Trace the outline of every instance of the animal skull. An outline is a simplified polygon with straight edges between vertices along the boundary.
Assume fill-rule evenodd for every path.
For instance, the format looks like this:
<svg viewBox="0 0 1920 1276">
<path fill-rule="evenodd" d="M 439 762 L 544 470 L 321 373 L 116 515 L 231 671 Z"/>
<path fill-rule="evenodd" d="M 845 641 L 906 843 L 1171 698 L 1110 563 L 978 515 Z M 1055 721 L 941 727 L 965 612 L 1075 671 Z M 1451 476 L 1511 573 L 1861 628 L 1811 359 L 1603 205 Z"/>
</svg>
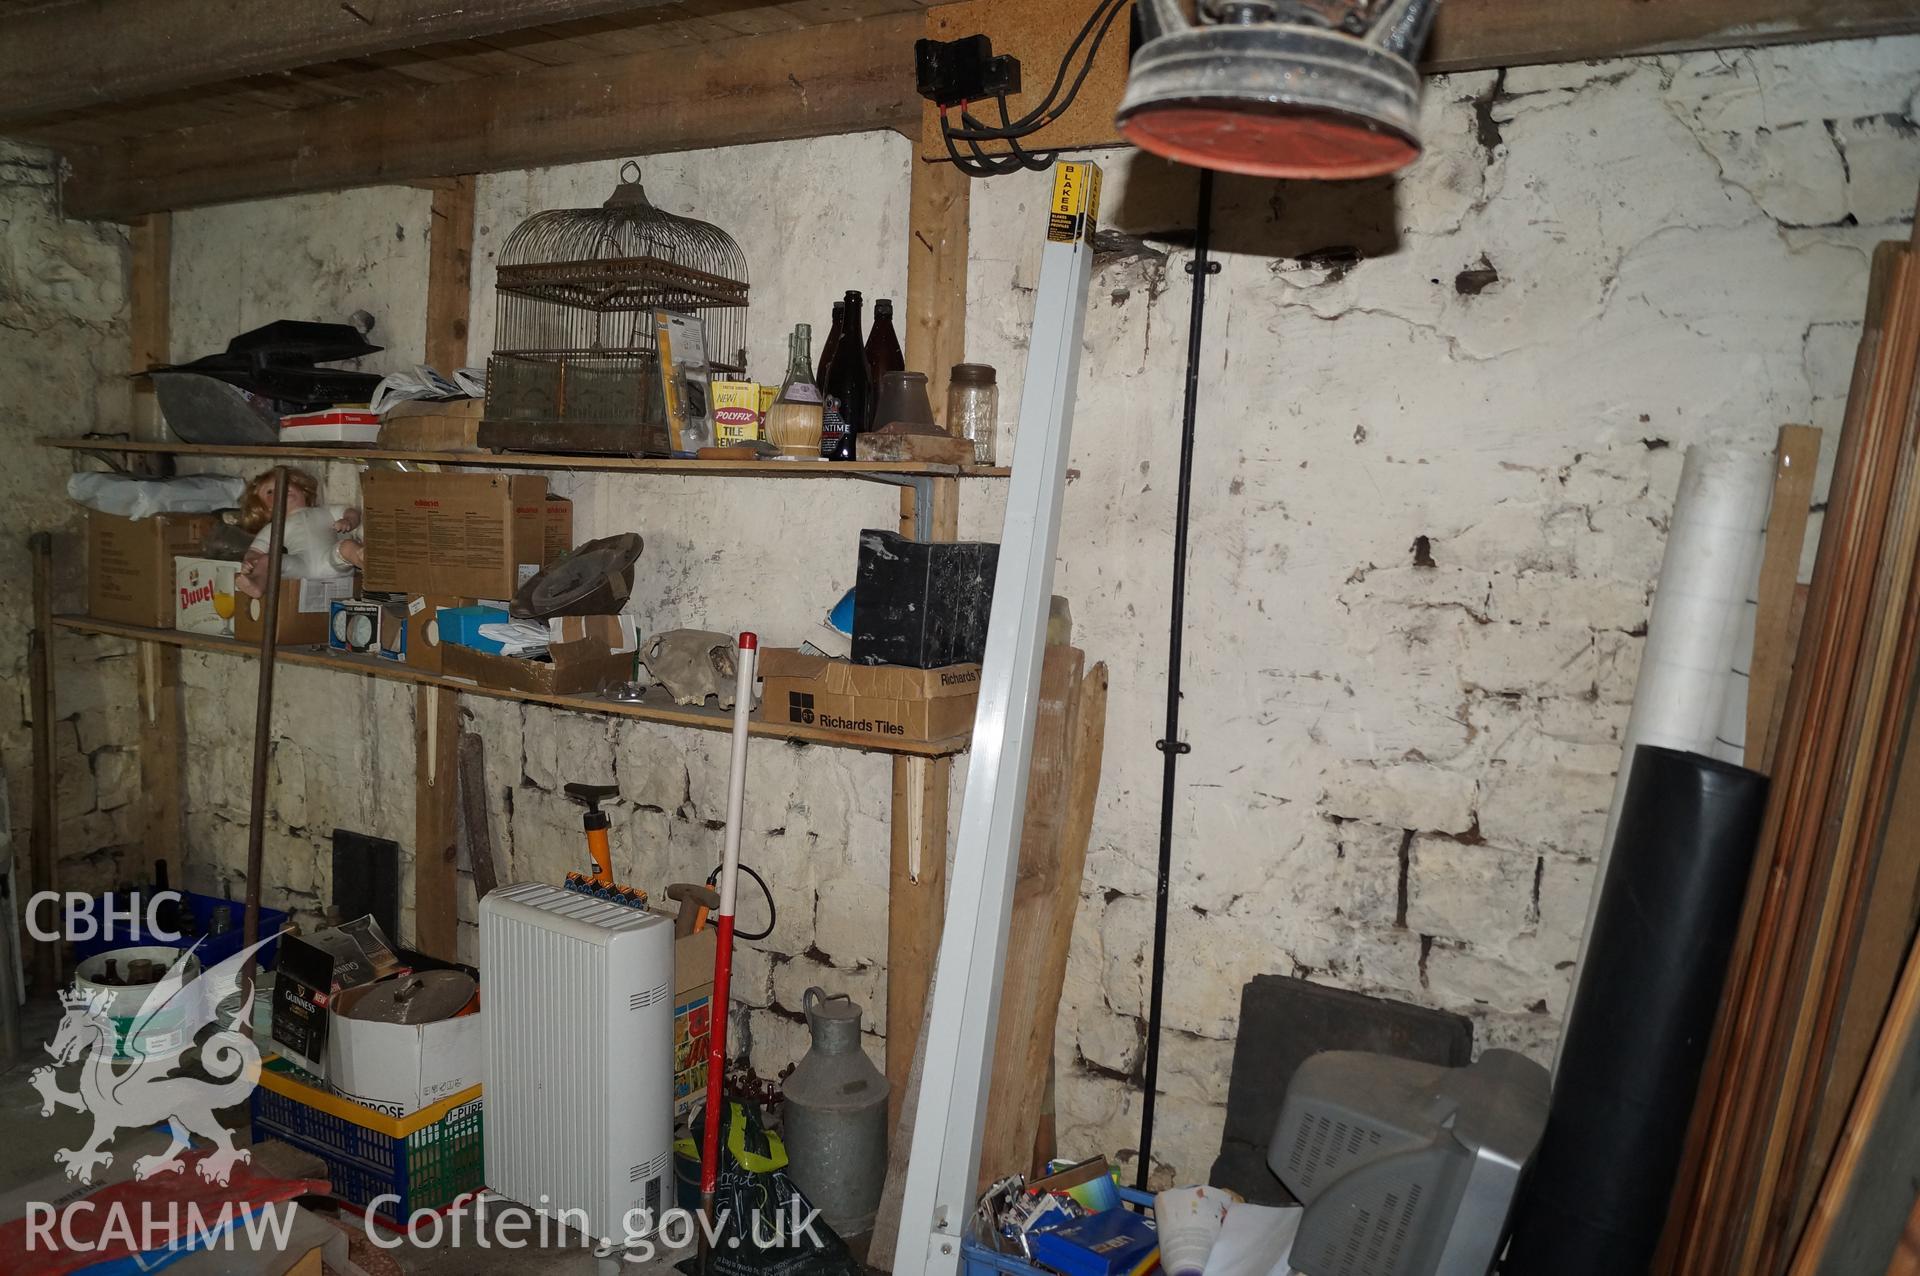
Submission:
<svg viewBox="0 0 1920 1276">
<path fill-rule="evenodd" d="M 654 635 L 641 646 L 640 656 L 650 675 L 670 692 L 678 705 L 702 705 L 710 695 L 717 697 L 721 708 L 730 709 L 734 705 L 737 674 L 734 637 L 722 633 L 679 628 Z"/>
</svg>

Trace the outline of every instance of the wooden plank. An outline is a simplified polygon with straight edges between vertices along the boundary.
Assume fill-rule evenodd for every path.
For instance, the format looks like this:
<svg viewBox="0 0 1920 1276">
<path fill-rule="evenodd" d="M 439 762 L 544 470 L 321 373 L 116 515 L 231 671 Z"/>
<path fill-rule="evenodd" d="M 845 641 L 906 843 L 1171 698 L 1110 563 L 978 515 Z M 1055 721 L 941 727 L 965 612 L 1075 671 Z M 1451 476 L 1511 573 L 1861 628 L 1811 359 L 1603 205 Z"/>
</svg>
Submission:
<svg viewBox="0 0 1920 1276">
<path fill-rule="evenodd" d="M 464 848 L 478 899 L 483 899 L 497 887 L 499 881 L 494 839 L 492 835 L 485 769 L 485 748 L 483 738 L 476 734 L 461 730 L 458 742 L 459 845 Z"/>
<path fill-rule="evenodd" d="M 617 13 L 662 2 L 658 0 L 467 0 L 451 5 L 439 0 L 357 0 L 353 3 L 317 4 L 291 0 L 96 0 L 84 5 L 56 5 L 0 18 L 0 79 L 9 89 L 0 103 L 0 121 L 23 119 L 47 112 L 190 89 L 232 79 L 442 41 L 469 39 L 557 21 Z"/>
<path fill-rule="evenodd" d="M 642 702 L 619 702 L 581 695 L 549 695 L 486 687 L 434 674 L 374 656 L 332 652 L 323 647 L 280 648 L 276 659 L 283 664 L 329 669 L 353 674 L 583 712 L 592 712 L 670 725 L 723 732 L 732 730 L 732 711 L 674 704 L 664 691 L 656 689 Z M 756 718 L 749 722 L 749 732 L 756 736 L 809 742 L 870 752 L 931 758 L 948 756 L 967 750 L 971 736 L 964 734 L 928 742 L 889 741 L 834 729 Z M 252 645 L 225 638 L 123 624 L 84 616 L 54 616 L 54 627 L 248 658 L 255 655 Z"/>
<path fill-rule="evenodd" d="M 1815 1276 L 1830 1248 L 1845 1238 L 1839 1225 L 1869 1149 L 1894 1090 L 1895 1080 L 1920 1028 L 1920 944 L 1909 955 L 1886 1022 L 1878 1038 L 1857 1099 L 1847 1121 L 1838 1152 L 1824 1182 L 1808 1226 L 1793 1255 L 1788 1276 Z M 1911 1103 L 1911 1093 L 1898 1098 L 1903 1108 Z"/>
<path fill-rule="evenodd" d="M 1648 3 L 1644 0 L 1585 0 L 1575 5 L 1559 0 L 1446 0 L 1440 6 L 1421 66 L 1431 73 L 1546 63 L 1585 61 L 1660 53 L 1876 36 L 1920 30 L 1920 10 L 1908 0 L 1690 0 L 1686 3 Z"/>
<path fill-rule="evenodd" d="M 170 213 L 156 212 L 141 217 L 130 225 L 130 266 L 128 300 L 130 352 L 129 372 L 137 373 L 171 361 L 169 329 L 170 303 Z M 137 437 L 158 440 L 166 438 L 150 379 L 140 377 L 129 382 L 133 396 L 131 424 Z"/>
<path fill-rule="evenodd" d="M 1107 681 L 1107 667 L 1098 664 L 1081 675 L 1084 658 L 1076 648 L 1055 646 L 1046 652 L 1006 961 L 981 1158 L 981 1182 L 1031 1170 L 1053 1063 L 1056 1027 L 1102 763 Z"/>
<path fill-rule="evenodd" d="M 1920 750 L 1910 733 L 1883 827 L 1878 862 L 1836 1033 L 1832 1059 L 1821 1089 L 1819 1107 L 1790 1232 L 1802 1227 L 1825 1174 L 1894 992 L 1902 964 L 1920 926 Z"/>
<path fill-rule="evenodd" d="M 28 660 L 31 714 L 32 780 L 31 835 L 29 849 L 29 883 L 23 895 L 58 890 L 57 783 L 53 733 L 55 705 L 50 648 L 54 628 L 51 607 L 52 577 L 52 535 L 47 532 L 35 532 L 29 538 L 32 584 L 33 628 L 29 637 Z M 44 997 L 61 984 L 61 945 L 56 943 L 31 944 L 31 969 L 37 991 Z"/>
<path fill-rule="evenodd" d="M 459 724 L 458 697 L 445 688 L 424 685 L 416 690 L 414 709 L 416 763 L 415 838 L 412 850 L 415 900 L 413 946 L 428 954 L 447 960 L 457 960 L 457 791 L 456 768 Z"/>
<path fill-rule="evenodd" d="M 951 365 L 965 361 L 965 349 L 971 181 L 951 165 L 915 162 L 910 177 L 910 225 L 906 311 L 907 366 L 925 372 L 936 417 L 944 425 L 947 390 Z"/>
<path fill-rule="evenodd" d="M 667 474 L 719 477 L 802 478 L 929 477 L 938 479 L 1007 477 L 1011 469 L 1004 467 L 959 466 L 932 462 L 814 462 L 714 460 L 514 452 L 492 453 L 457 453 L 398 449 L 256 445 L 212 445 L 103 438 L 42 438 L 36 440 L 40 445 L 59 449 L 114 454 L 160 453 L 193 456 L 250 457 L 278 460 L 298 459 L 357 464 L 376 461 L 400 461 L 489 468 Z"/>
<path fill-rule="evenodd" d="M 1745 765 L 1770 774 L 1786 704 L 1787 687 L 1793 663 L 1794 617 L 1797 576 L 1812 503 L 1822 432 L 1811 426 L 1784 426 L 1779 430 L 1776 451 L 1776 475 L 1766 531 L 1757 598 L 1756 628 L 1749 674 Z"/>
<path fill-rule="evenodd" d="M 919 102 L 913 87 L 913 44 L 922 32 L 922 18 L 914 13 L 545 68 L 473 82 L 419 86 L 412 91 L 242 120 L 224 120 L 106 149 L 68 152 L 74 170 L 63 189 L 66 211 L 74 217 L 123 219 L 145 212 L 265 196 L 831 134 L 918 126 Z"/>
<path fill-rule="evenodd" d="M 467 362 L 471 284 L 471 265 L 475 208 L 475 179 L 470 173 L 455 178 L 452 183 L 433 192 L 429 241 L 428 310 L 425 350 L 427 363 L 447 375 Z"/>
<path fill-rule="evenodd" d="M 139 721 L 137 745 L 141 784 L 142 853 L 149 864 L 166 859 L 172 872 L 171 882 L 181 883 L 184 866 L 186 792 L 184 766 L 187 745 L 180 673 L 180 648 L 143 643 L 136 647 Z"/>
<path fill-rule="evenodd" d="M 889 1128 L 895 1128 L 908 1095 L 907 1079 L 918 1043 L 917 1026 L 923 1021 L 944 921 L 951 772 L 950 758 L 926 760 L 901 757 L 893 765 L 890 849 L 886 1064 L 889 1085 Z M 949 479 L 934 480 L 930 510 L 916 510 L 911 488 L 902 491 L 902 531 L 934 540 L 951 541 L 957 536 L 957 484 Z"/>
</svg>

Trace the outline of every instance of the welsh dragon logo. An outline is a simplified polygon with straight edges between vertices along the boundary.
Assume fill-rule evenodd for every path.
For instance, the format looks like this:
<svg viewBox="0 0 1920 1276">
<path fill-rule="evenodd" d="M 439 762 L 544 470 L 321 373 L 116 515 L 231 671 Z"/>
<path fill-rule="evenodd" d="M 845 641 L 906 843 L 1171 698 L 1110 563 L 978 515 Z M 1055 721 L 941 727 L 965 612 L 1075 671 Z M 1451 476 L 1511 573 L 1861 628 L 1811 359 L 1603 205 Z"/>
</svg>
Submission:
<svg viewBox="0 0 1920 1276">
<path fill-rule="evenodd" d="M 183 1154 L 195 1134 L 215 1145 L 196 1169 L 209 1182 L 226 1185 L 236 1164 L 251 1159 L 214 1114 L 245 1099 L 258 1084 L 261 1055 L 240 1027 L 252 1004 L 250 995 L 240 997 L 231 1022 L 219 1020 L 220 1006 L 242 989 L 241 975 L 249 956 L 275 937 L 269 936 L 190 980 L 188 949 L 153 986 L 129 1026 L 125 1040 L 140 1043 L 156 1023 L 177 1024 L 187 1045 L 198 1041 L 201 1076 L 179 1073 L 180 1055 L 115 1059 L 116 1028 L 107 1011 L 111 993 L 74 988 L 61 995 L 66 1012 L 47 1050 L 55 1063 L 37 1068 L 29 1079 L 42 1098 L 42 1117 L 67 1106 L 95 1118 L 91 1136 L 82 1147 L 54 1153 L 69 1178 L 90 1184 L 95 1170 L 112 1164 L 110 1145 L 122 1128 L 144 1129 L 166 1122 L 171 1144 L 164 1152 L 135 1161 L 137 1178 L 184 1170 Z M 60 1090 L 55 1068 L 79 1063 L 77 1091 Z M 210 1026 L 216 1029 L 200 1042 L 200 1034 Z"/>
</svg>

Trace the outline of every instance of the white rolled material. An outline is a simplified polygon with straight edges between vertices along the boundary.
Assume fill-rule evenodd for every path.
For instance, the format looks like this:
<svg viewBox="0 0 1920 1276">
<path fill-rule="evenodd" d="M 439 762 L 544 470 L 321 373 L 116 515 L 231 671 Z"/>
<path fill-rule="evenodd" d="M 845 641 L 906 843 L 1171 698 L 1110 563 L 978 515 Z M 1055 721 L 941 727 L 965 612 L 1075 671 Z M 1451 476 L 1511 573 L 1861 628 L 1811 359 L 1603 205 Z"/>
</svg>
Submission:
<svg viewBox="0 0 1920 1276">
<path fill-rule="evenodd" d="M 1772 455 L 1703 443 L 1687 449 L 1662 565 L 1654 595 L 1633 704 L 1622 742 L 1622 758 L 1598 859 L 1572 984 L 1576 995 L 1636 748 L 1645 743 L 1741 762 L 1747 678 L 1755 613 L 1750 601 L 1757 579 L 1774 475 Z"/>
</svg>

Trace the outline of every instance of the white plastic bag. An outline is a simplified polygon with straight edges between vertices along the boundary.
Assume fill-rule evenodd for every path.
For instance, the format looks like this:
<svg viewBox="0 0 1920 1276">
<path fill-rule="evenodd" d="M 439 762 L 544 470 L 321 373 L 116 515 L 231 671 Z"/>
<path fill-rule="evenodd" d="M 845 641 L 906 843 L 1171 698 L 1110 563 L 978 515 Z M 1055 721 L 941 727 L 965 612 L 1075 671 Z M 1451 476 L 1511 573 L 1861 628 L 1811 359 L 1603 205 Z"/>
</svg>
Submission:
<svg viewBox="0 0 1920 1276">
<path fill-rule="evenodd" d="M 180 476 L 170 479 L 150 479 L 129 475 L 95 472 L 71 474 L 68 483 L 68 496 L 90 509 L 137 520 L 164 513 L 208 513 L 240 505 L 247 481 L 237 476 L 207 475 Z"/>
</svg>

